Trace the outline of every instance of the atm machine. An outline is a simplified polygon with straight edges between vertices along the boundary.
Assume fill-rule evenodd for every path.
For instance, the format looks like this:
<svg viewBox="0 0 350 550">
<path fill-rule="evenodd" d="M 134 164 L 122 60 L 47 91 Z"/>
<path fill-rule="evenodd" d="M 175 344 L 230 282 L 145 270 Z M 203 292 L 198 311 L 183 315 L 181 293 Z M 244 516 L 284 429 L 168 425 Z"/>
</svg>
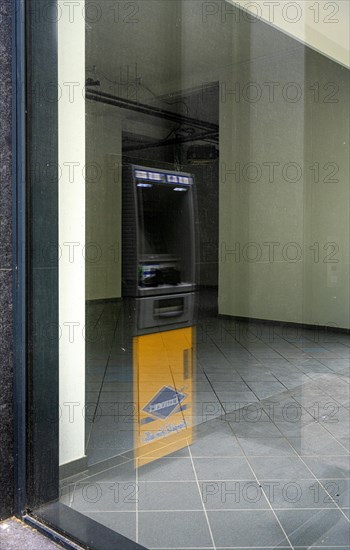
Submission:
<svg viewBox="0 0 350 550">
<path fill-rule="evenodd" d="M 195 279 L 196 257 L 195 213 L 195 183 L 192 174 L 128 164 L 123 170 L 122 199 L 122 289 L 124 301 L 130 304 L 129 311 L 133 320 L 133 394 L 137 409 L 137 421 L 134 433 L 134 453 L 138 467 L 181 448 L 192 442 L 191 416 L 194 408 L 194 324 L 196 285 Z"/>
</svg>

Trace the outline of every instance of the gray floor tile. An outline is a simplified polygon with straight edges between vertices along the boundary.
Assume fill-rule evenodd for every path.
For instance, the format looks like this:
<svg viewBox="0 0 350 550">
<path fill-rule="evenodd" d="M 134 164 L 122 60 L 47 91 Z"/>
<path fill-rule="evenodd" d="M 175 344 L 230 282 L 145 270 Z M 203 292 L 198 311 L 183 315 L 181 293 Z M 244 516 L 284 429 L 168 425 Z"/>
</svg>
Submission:
<svg viewBox="0 0 350 550">
<path fill-rule="evenodd" d="M 101 398 L 97 404 L 95 414 L 95 419 L 99 420 L 102 417 L 109 416 L 115 418 L 115 424 L 119 425 L 120 429 L 124 430 L 129 428 L 133 426 L 133 424 L 137 422 L 137 407 L 136 403 L 131 400 L 123 401 L 122 399 L 120 400 L 116 397 L 115 401 L 106 402 L 101 400 Z"/>
<path fill-rule="evenodd" d="M 288 437 L 288 439 L 293 447 L 294 447 L 298 454 L 303 455 L 310 456 L 314 455 L 318 456 L 327 455 L 344 455 L 348 454 L 344 447 L 338 443 L 335 439 L 330 436 L 325 435 L 321 437 L 306 437 L 302 435 L 299 437 Z"/>
<path fill-rule="evenodd" d="M 199 480 L 253 480 L 255 479 L 247 461 L 244 457 L 237 457 L 223 458 L 212 457 L 208 458 L 193 458 L 194 466 Z"/>
<path fill-rule="evenodd" d="M 329 432 L 336 438 L 348 437 L 348 436 L 350 432 L 350 422 L 348 421 L 340 420 L 339 422 L 335 423 L 328 422 L 323 424 L 324 428 Z"/>
<path fill-rule="evenodd" d="M 138 516 L 139 530 L 139 542 L 147 548 L 191 548 L 195 547 L 213 548 L 209 530 L 205 515 L 203 511 L 199 512 L 140 512 Z"/>
<path fill-rule="evenodd" d="M 212 381 L 212 385 L 215 391 L 219 393 L 226 392 L 243 392 L 250 391 L 250 389 L 246 383 L 242 381 L 220 381 L 214 380 L 216 381 Z"/>
<path fill-rule="evenodd" d="M 110 382 L 125 382 L 130 381 L 131 383 L 132 378 L 131 369 L 131 365 L 130 368 L 125 372 L 121 369 L 116 369 L 113 371 L 107 371 L 104 378 L 104 384 Z"/>
<path fill-rule="evenodd" d="M 270 417 L 272 421 L 277 422 L 295 423 L 296 422 L 303 419 L 304 417 L 310 419 L 310 415 L 306 411 L 300 404 L 296 402 L 288 392 L 286 392 L 278 396 L 266 399 L 261 401 L 261 405 Z"/>
<path fill-rule="evenodd" d="M 295 546 L 294 549 L 297 550 L 325 550 L 325 546 L 313 545 L 311 546 L 306 546 L 308 547 L 300 546 Z M 328 543 L 326 547 L 327 549 L 328 550 L 349 550 L 349 546 L 348 544 L 344 545 L 332 546 L 328 546 Z"/>
<path fill-rule="evenodd" d="M 199 414 L 189 414 L 184 413 L 184 417 L 187 427 L 197 427 L 214 419 L 218 419 L 223 417 L 225 413 L 221 407 L 216 407 L 212 410 L 205 410 L 201 415 L 201 411 L 199 411 Z"/>
<path fill-rule="evenodd" d="M 238 437 L 243 437 L 247 439 L 264 438 L 272 438 L 277 437 L 281 438 L 282 436 L 280 431 L 270 419 L 270 422 L 260 420 L 256 422 L 243 421 L 235 422 L 231 422 L 230 424 L 234 433 Z"/>
<path fill-rule="evenodd" d="M 102 383 L 98 382 L 91 381 L 89 377 L 87 377 L 86 382 L 86 391 L 89 392 L 95 392 L 99 393 L 99 392 L 101 388 L 101 384 Z"/>
<path fill-rule="evenodd" d="M 266 423 L 271 423 L 272 421 L 266 412 L 263 407 L 263 403 L 258 402 L 254 402 L 247 405 L 229 413 L 225 415 L 225 420 L 230 423 L 231 427 L 236 423 L 243 422 L 247 422 L 255 424 Z"/>
<path fill-rule="evenodd" d="M 253 382 L 275 382 L 276 380 L 275 376 L 270 372 L 266 370 L 262 369 L 250 370 L 245 370 L 239 371 L 244 381 L 248 383 L 249 385 Z"/>
<path fill-rule="evenodd" d="M 242 456 L 243 453 L 239 445 L 230 428 L 224 424 L 224 426 L 216 429 L 211 429 L 206 432 L 208 433 L 199 433 L 197 437 L 190 447 L 191 453 L 193 457 L 202 457 L 219 456 L 223 457 L 238 456 Z"/>
<path fill-rule="evenodd" d="M 243 449 L 244 453 L 249 457 L 256 456 L 296 456 L 296 453 L 292 446 L 289 444 L 288 440 L 282 437 L 276 437 L 268 439 L 260 438 L 252 438 L 238 437 L 238 440 Z"/>
<path fill-rule="evenodd" d="M 88 461 L 92 464 L 120 454 L 133 448 L 134 442 L 134 432 L 133 427 L 136 420 L 130 416 L 121 417 L 120 415 L 100 416 L 97 421 L 92 424 L 89 441 L 87 449 Z"/>
<path fill-rule="evenodd" d="M 286 388 L 291 390 L 297 388 L 305 383 L 309 382 L 308 376 L 302 373 L 295 373 L 297 374 L 290 375 L 286 375 L 276 374 L 276 377 Z"/>
<path fill-rule="evenodd" d="M 199 403 L 208 403 L 217 402 L 218 399 L 214 391 L 212 389 L 209 391 L 205 391 L 197 392 L 195 398 L 196 402 Z"/>
<path fill-rule="evenodd" d="M 135 511 L 138 494 L 138 489 L 136 481 L 117 481 L 113 483 L 100 483 L 90 481 L 86 482 L 80 482 L 75 485 L 75 489 L 70 502 L 71 507 L 76 510 L 83 512 L 87 511 L 95 512 L 104 511 L 108 512 L 125 511 Z"/>
<path fill-rule="evenodd" d="M 104 382 L 101 389 L 103 393 L 110 393 L 128 391 L 132 391 L 133 387 L 132 382 L 130 379 L 129 381 L 121 382 L 112 382 L 104 381 Z"/>
<path fill-rule="evenodd" d="M 207 511 L 231 509 L 245 509 L 249 510 L 260 509 L 270 509 L 268 502 L 261 487 L 258 482 L 252 480 L 250 481 L 200 481 L 200 488 L 204 505 Z"/>
<path fill-rule="evenodd" d="M 99 402 L 106 403 L 123 403 L 127 402 L 134 403 L 135 401 L 132 389 L 129 385 L 129 389 L 120 390 L 112 391 L 107 391 L 105 390 L 101 391 L 99 398 Z"/>
<path fill-rule="evenodd" d="M 302 479 L 296 480 L 288 479 L 282 480 L 260 480 L 259 480 L 271 505 L 274 509 L 323 508 L 335 508 L 336 505 L 321 485 L 314 479 Z"/>
<path fill-rule="evenodd" d="M 136 512 L 93 512 L 85 511 L 84 515 L 114 531 L 134 541 L 136 540 Z"/>
<path fill-rule="evenodd" d="M 292 397 L 294 399 L 314 416 L 318 418 L 320 409 L 321 410 L 330 402 L 331 398 L 326 394 L 320 390 L 316 390 L 302 386 L 291 392 Z"/>
<path fill-rule="evenodd" d="M 218 412 L 223 413 L 223 408 L 219 400 L 213 394 L 212 398 L 204 401 L 197 401 L 196 395 L 194 398 L 194 403 L 190 409 L 185 409 L 186 414 L 189 413 L 194 413 L 197 415 L 202 415 L 204 419 L 208 416 L 213 415 L 217 415 Z"/>
<path fill-rule="evenodd" d="M 315 419 L 308 415 L 304 414 L 298 421 L 288 421 L 288 419 L 278 420 L 275 421 L 276 426 L 284 436 L 288 438 L 291 437 L 302 437 L 306 427 L 315 423 Z"/>
<path fill-rule="evenodd" d="M 217 382 L 219 383 L 230 382 L 232 383 L 236 381 L 238 382 L 242 382 L 242 378 L 239 373 L 235 371 L 231 365 L 227 369 L 216 371 L 218 370 L 209 371 L 206 369 L 205 371 L 210 382 L 213 383 Z"/>
<path fill-rule="evenodd" d="M 280 457 L 250 457 L 249 461 L 258 479 L 289 479 L 293 480 L 306 479 L 313 477 L 308 469 L 300 458 L 296 456 L 282 456 Z"/>
<path fill-rule="evenodd" d="M 109 466 L 108 468 L 99 472 L 88 475 L 87 481 L 92 483 L 115 482 L 132 482 L 136 481 L 136 472 L 133 460 L 129 460 L 114 467 Z"/>
<path fill-rule="evenodd" d="M 141 511 L 163 511 L 178 510 L 176 511 L 191 510 L 202 511 L 203 507 L 197 483 L 196 481 L 190 482 L 183 482 L 176 481 L 172 482 L 138 482 L 138 509 Z"/>
<path fill-rule="evenodd" d="M 331 372 L 331 369 L 324 365 L 316 361 L 312 362 L 300 364 L 302 363 L 295 363 L 299 370 L 305 374 L 314 373 L 327 373 Z"/>
<path fill-rule="evenodd" d="M 341 358 L 336 359 L 332 359 L 328 358 L 329 359 L 322 359 L 322 363 L 326 366 L 333 370 L 337 371 L 342 369 L 343 368 L 347 368 L 349 364 L 349 359 L 339 359 Z"/>
<path fill-rule="evenodd" d="M 239 410 L 246 409 L 252 402 L 253 401 L 247 402 L 238 401 L 235 401 L 231 402 L 227 402 L 223 403 L 223 407 L 225 418 L 228 414 L 235 413 L 239 414 Z M 256 402 L 257 406 L 260 403 L 257 399 Z"/>
<path fill-rule="evenodd" d="M 195 476 L 192 465 L 192 462 L 190 458 L 162 458 L 141 467 L 138 471 L 138 477 L 139 481 L 195 481 Z"/>
<path fill-rule="evenodd" d="M 208 379 L 204 378 L 205 379 L 196 380 L 195 384 L 195 388 L 194 390 L 195 394 L 202 392 L 214 391 L 213 390 L 213 388 L 211 384 Z"/>
<path fill-rule="evenodd" d="M 106 448 L 101 447 L 97 448 L 88 448 L 88 464 L 91 465 L 102 463 L 107 460 L 121 455 L 118 453 L 127 452 L 130 448 L 131 438 L 120 438 L 122 439 L 119 443 L 118 448 L 114 450 L 110 447 Z"/>
<path fill-rule="evenodd" d="M 267 366 L 263 364 L 263 362 L 258 360 L 252 356 L 248 355 L 239 357 L 234 355 L 227 355 L 230 364 L 236 371 L 240 373 L 245 372 L 249 369 L 261 369 L 266 371 Z"/>
<path fill-rule="evenodd" d="M 320 482 L 323 487 L 334 501 L 340 508 L 350 508 L 350 495 L 349 486 L 350 482 L 349 479 L 344 479 L 336 480 L 331 479 L 327 480 L 321 480 Z"/>
<path fill-rule="evenodd" d="M 282 525 L 290 539 L 293 545 L 300 547 L 306 545 L 306 548 L 321 548 L 331 550 L 332 546 L 342 545 L 349 548 L 349 539 L 350 535 L 349 528 L 349 524 L 339 510 L 290 510 L 288 511 L 276 511 L 277 515 Z"/>
<path fill-rule="evenodd" d="M 337 437 L 337 441 L 345 448 L 350 452 L 350 438 L 348 437 Z"/>
<path fill-rule="evenodd" d="M 104 447 L 110 446 L 113 447 L 117 447 L 118 439 L 120 432 L 125 431 L 132 431 L 138 424 L 138 418 L 137 413 L 131 404 L 119 403 L 115 410 L 114 414 L 108 415 L 102 415 L 97 408 L 95 420 L 92 423 L 92 435 L 93 433 L 96 446 L 101 442 Z M 109 404 L 113 406 L 113 403 Z"/>
<path fill-rule="evenodd" d="M 317 457 L 304 457 L 303 459 L 314 475 L 319 479 L 342 478 L 350 478 L 350 456 L 319 456 Z"/>
<path fill-rule="evenodd" d="M 85 402 L 86 404 L 91 403 L 97 403 L 99 396 L 100 391 L 91 391 L 87 390 L 85 394 Z"/>
<path fill-rule="evenodd" d="M 256 394 L 259 399 L 264 399 L 284 392 L 286 389 L 281 383 L 276 380 L 275 382 L 264 382 L 266 381 L 258 382 L 252 382 L 249 384 L 252 391 Z"/>
<path fill-rule="evenodd" d="M 284 546 L 288 547 L 288 543 L 272 511 L 267 511 L 255 510 L 253 511 L 232 511 L 208 512 L 208 515 L 216 546 L 218 547 L 237 547 L 242 546 L 248 548 L 260 548 L 264 546 L 277 547 Z"/>
<path fill-rule="evenodd" d="M 252 402 L 256 402 L 257 399 L 253 392 L 248 390 L 242 391 L 217 391 L 217 395 L 219 399 L 223 404 L 228 403 L 236 403 L 234 402 L 245 404 Z"/>
<path fill-rule="evenodd" d="M 170 459 L 185 458 L 190 458 L 189 448 L 188 447 L 187 442 L 186 440 L 183 444 L 184 446 L 176 451 L 172 452 L 173 453 L 166 454 L 165 450 L 163 447 L 153 451 L 151 455 L 157 459 L 157 460 L 165 458 L 168 460 Z"/>
<path fill-rule="evenodd" d="M 311 473 L 322 479 L 332 496 L 339 494 L 339 506 L 348 505 L 348 475 L 349 425 L 349 346 L 349 336 L 338 334 L 332 343 L 314 341 L 313 331 L 306 330 L 296 336 L 295 329 L 275 326 L 271 339 L 271 327 L 263 325 L 234 323 L 213 318 L 202 320 L 198 328 L 196 406 L 186 413 L 186 419 L 196 425 L 197 437 L 191 446 L 191 453 L 199 475 L 201 488 L 208 509 L 222 510 L 216 514 L 230 514 L 229 509 L 235 509 L 232 523 L 225 520 L 226 527 L 215 533 L 225 548 L 253 547 L 289 547 L 282 534 L 282 542 L 272 537 L 279 528 L 269 510 L 265 512 L 266 498 L 259 498 L 259 487 L 244 457 L 243 448 L 258 479 L 277 483 L 274 506 L 289 507 L 280 513 L 289 515 L 300 512 L 289 508 L 306 506 L 295 521 L 296 539 L 301 548 L 318 547 L 330 550 L 342 541 L 343 524 L 341 519 L 339 541 L 334 534 L 338 510 L 322 510 L 325 519 L 310 516 L 304 532 L 301 518 L 311 513 L 312 493 L 307 486 L 315 483 Z M 88 347 L 87 384 L 87 401 L 92 403 L 87 414 L 88 462 L 103 460 L 120 452 L 133 458 L 133 432 L 137 424 L 137 416 L 130 410 L 118 409 L 116 422 L 112 406 L 124 407 L 133 400 L 131 367 L 132 357 L 122 332 L 118 327 L 114 343 L 113 334 L 119 312 L 99 303 L 93 318 L 105 329 L 103 342 Z M 187 448 L 176 455 L 139 468 L 139 507 L 148 510 L 154 506 L 163 509 L 163 513 L 140 512 L 140 526 L 150 546 L 188 548 L 212 547 L 201 505 L 199 493 L 189 453 Z M 77 491 L 73 505 L 97 515 L 95 519 L 133 539 L 136 535 L 135 514 L 129 511 L 117 512 L 115 507 L 126 510 L 131 502 L 114 502 L 113 489 L 121 492 L 128 483 L 137 481 L 132 460 L 127 465 L 111 468 L 88 478 L 89 485 L 97 482 L 103 485 L 102 496 L 94 503 L 93 485 L 85 496 Z M 298 502 L 290 502 L 284 497 L 282 487 L 289 483 L 299 484 L 302 494 Z M 329 402 L 339 406 L 338 423 L 326 422 Z M 175 510 L 181 507 L 183 502 L 198 509 L 191 520 Z M 333 506 L 332 501 L 320 485 L 318 507 Z M 89 505 L 104 508 L 114 506 L 113 511 L 100 516 Z M 102 378 L 111 349 L 111 359 L 103 384 L 103 393 L 99 396 Z M 318 539 L 318 525 L 323 523 L 326 527 L 324 538 Z M 315 402 L 319 404 L 319 425 L 313 419 Z M 170 543 L 160 531 L 170 525 Z M 203 540 L 196 534 L 201 525 L 207 534 Z M 224 410 L 212 389 L 211 383 L 226 406 Z M 257 415 L 263 406 L 266 411 L 256 423 Z M 249 477 L 247 481 L 239 482 L 241 473 Z M 293 501 L 293 485 L 290 485 L 290 497 Z M 62 497 L 70 500 L 68 489 Z M 296 455 L 301 452 L 306 465 Z M 99 397 L 99 407 L 95 410 L 94 405 Z M 301 539 L 296 538 L 301 525 Z M 91 422 L 97 411 L 97 422 Z M 350 508 L 343 508 L 348 515 Z"/>
<path fill-rule="evenodd" d="M 194 398 L 194 404 L 191 409 L 187 409 L 185 412 L 185 416 L 191 415 L 200 416 L 203 418 L 202 423 L 213 417 L 223 414 L 224 411 L 222 407 L 220 402 L 216 396 L 214 392 L 201 392 L 196 394 Z"/>
</svg>

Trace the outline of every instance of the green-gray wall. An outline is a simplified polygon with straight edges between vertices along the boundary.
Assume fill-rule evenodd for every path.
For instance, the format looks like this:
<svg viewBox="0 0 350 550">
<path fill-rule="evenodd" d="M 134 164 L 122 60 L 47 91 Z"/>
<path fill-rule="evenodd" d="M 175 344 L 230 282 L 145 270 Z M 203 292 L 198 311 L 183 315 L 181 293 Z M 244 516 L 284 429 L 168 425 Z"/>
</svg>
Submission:
<svg viewBox="0 0 350 550">
<path fill-rule="evenodd" d="M 87 115 L 86 128 L 86 164 L 88 168 L 86 180 L 86 300 L 117 298 L 121 296 L 121 181 L 121 123 L 115 108 L 87 101 L 86 106 Z"/>
<path fill-rule="evenodd" d="M 156 93 L 177 92 L 218 80 L 220 87 L 219 281 L 219 310 L 222 314 L 273 320 L 337 326 L 349 329 L 349 135 L 347 123 L 349 112 L 349 78 L 347 69 L 261 21 L 249 22 L 243 18 L 235 23 L 233 18 L 203 17 L 201 3 L 188 1 L 181 4 L 181 33 L 174 28 L 175 14 L 158 13 L 157 22 L 162 21 L 169 32 L 159 36 L 152 31 L 155 22 L 149 9 L 142 5 L 136 38 L 126 50 L 127 32 L 101 35 L 102 27 L 96 26 L 91 37 L 87 65 L 102 66 L 102 89 L 108 85 L 103 76 L 118 78 L 117 64 L 138 62 L 138 74 Z M 98 190 L 92 186 L 87 188 L 87 241 L 120 238 L 120 218 L 115 207 L 120 207 L 120 189 L 105 180 Z M 104 116 L 92 118 L 87 128 L 87 158 L 99 158 L 102 164 L 106 153 L 120 154 L 120 133 L 125 113 L 113 114 L 113 108 L 106 108 Z M 87 298 L 120 296 L 120 254 L 119 263 L 87 267 Z M 245 85 L 251 81 L 263 95 L 257 102 L 248 102 Z M 140 101 L 153 102 L 155 97 L 140 87 Z M 261 179 L 255 182 L 247 180 L 255 169 L 261 170 Z M 242 92 L 239 100 L 228 92 L 238 84 Z M 237 181 L 230 172 L 238 163 L 241 171 Z M 145 35 L 150 55 L 142 57 Z M 330 263 L 333 241 L 336 245 L 335 263 Z M 290 99 L 299 88 L 303 96 L 294 102 Z M 317 162 L 320 168 L 319 182 L 313 169 Z M 302 171 L 302 176 L 293 182 L 294 170 Z M 320 87 L 320 99 L 315 99 L 315 85 Z M 272 163 L 276 163 L 274 177 L 269 178 Z M 330 180 L 334 163 L 339 172 Z M 159 70 L 163 78 L 154 78 L 155 67 Z M 248 260 L 261 252 L 262 256 L 255 261 Z M 181 48 L 181 57 L 174 51 Z"/>
<path fill-rule="evenodd" d="M 261 57 L 254 41 L 255 27 L 251 27 L 251 61 L 232 66 L 228 79 L 220 84 L 229 90 L 238 82 L 241 87 L 250 82 L 257 84 L 256 90 L 263 90 L 262 98 L 255 102 L 248 101 L 246 94 L 238 100 L 222 93 L 220 108 L 220 205 L 219 310 L 222 314 L 263 319 L 336 326 L 349 329 L 349 129 L 347 124 L 348 116 L 349 79 L 347 69 L 317 53 L 296 43 L 296 51 Z M 333 170 L 333 165 L 339 167 L 339 172 L 332 178 L 337 182 L 327 182 L 327 177 Z M 275 97 L 268 95 L 268 82 L 276 82 Z M 291 99 L 299 87 L 303 92 L 302 98 L 294 103 Z M 320 88 L 320 99 L 316 102 L 313 88 L 316 82 Z M 277 163 L 274 176 L 270 178 L 268 163 Z M 311 167 L 320 164 L 320 181 Z M 239 166 L 241 175 L 236 176 L 227 172 Z M 332 242 L 339 248 L 334 256 L 327 258 L 333 249 Z M 289 167 L 283 176 L 282 168 L 291 163 L 298 165 Z M 262 175 L 258 182 L 252 181 L 261 169 Z M 291 85 L 282 93 L 282 88 L 289 83 L 296 83 L 297 87 Z M 319 248 L 319 259 L 310 247 Z M 269 40 L 269 28 L 266 24 L 266 40 Z M 254 163 L 249 170 L 248 163 Z M 274 246 L 265 243 L 279 243 Z"/>
</svg>

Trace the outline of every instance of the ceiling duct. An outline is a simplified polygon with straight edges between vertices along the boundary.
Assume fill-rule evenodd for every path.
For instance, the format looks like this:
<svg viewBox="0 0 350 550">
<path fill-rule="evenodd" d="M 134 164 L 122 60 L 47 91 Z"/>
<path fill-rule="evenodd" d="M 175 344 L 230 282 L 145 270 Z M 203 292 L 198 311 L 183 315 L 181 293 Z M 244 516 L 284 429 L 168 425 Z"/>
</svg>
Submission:
<svg viewBox="0 0 350 550">
<path fill-rule="evenodd" d="M 207 164 L 211 163 L 217 159 L 219 155 L 218 149 L 215 145 L 209 144 L 194 144 L 189 147 L 187 151 L 187 162 L 190 164 Z"/>
</svg>

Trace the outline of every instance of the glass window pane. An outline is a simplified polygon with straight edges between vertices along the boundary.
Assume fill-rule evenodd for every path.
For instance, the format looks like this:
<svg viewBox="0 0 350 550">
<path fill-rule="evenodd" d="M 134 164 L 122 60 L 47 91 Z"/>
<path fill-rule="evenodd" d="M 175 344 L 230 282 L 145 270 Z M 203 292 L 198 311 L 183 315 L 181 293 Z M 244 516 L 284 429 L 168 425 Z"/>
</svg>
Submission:
<svg viewBox="0 0 350 550">
<path fill-rule="evenodd" d="M 45 84 L 46 99 L 41 110 L 33 103 L 31 164 L 57 163 L 53 178 L 32 175 L 32 250 L 58 250 L 53 263 L 32 261 L 33 323 L 58 327 L 52 338 L 33 339 L 33 401 L 55 412 L 50 444 L 52 495 L 34 503 L 54 501 L 79 524 L 92 521 L 146 548 L 286 548 L 315 546 L 346 547 L 348 530 L 346 487 L 348 451 L 349 279 L 349 81 L 344 4 L 317 2 L 276 3 L 268 8 L 261 3 L 185 0 L 164 0 L 81 2 L 57 3 L 57 49 L 49 40 L 42 52 L 38 37 L 52 22 L 42 3 L 32 17 L 33 79 Z M 49 74 L 41 74 L 38 64 L 48 52 L 53 56 Z M 49 76 L 58 86 L 58 101 L 48 102 Z M 33 444 L 34 458 L 47 424 L 39 420 L 40 434 Z M 47 370 L 50 382 L 49 401 L 42 391 Z"/>
</svg>

